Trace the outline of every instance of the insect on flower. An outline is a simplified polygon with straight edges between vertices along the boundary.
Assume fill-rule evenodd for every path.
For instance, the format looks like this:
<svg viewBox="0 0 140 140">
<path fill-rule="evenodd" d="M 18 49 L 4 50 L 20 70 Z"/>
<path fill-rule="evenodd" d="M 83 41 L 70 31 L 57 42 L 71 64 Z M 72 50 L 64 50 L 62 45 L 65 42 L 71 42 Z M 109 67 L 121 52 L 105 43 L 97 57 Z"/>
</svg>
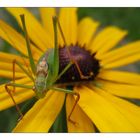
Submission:
<svg viewBox="0 0 140 140">
<path fill-rule="evenodd" d="M 67 94 L 72 94 L 77 97 L 70 113 L 68 117 L 68 120 L 73 123 L 76 123 L 70 119 L 71 115 L 76 105 L 80 98 L 80 97 L 79 93 L 75 92 L 74 91 L 69 89 L 65 89 L 60 86 L 64 85 L 67 86 L 87 81 L 93 81 L 93 80 L 98 73 L 99 68 L 99 64 L 98 61 L 91 56 L 90 53 L 83 48 L 78 47 L 78 45 L 76 46 L 70 45 L 72 46 L 68 46 L 65 39 L 61 26 L 57 17 L 52 18 L 53 22 L 54 34 L 54 48 L 46 51 L 39 60 L 36 67 L 34 60 L 33 59 L 33 58 L 30 46 L 30 43 L 25 23 L 25 19 L 24 15 L 20 15 L 20 16 L 25 34 L 26 43 L 29 57 L 30 64 L 32 72 L 33 73 L 35 78 L 17 61 L 19 60 L 14 60 L 13 63 L 13 82 L 5 85 L 5 88 L 8 93 L 11 97 L 15 105 L 17 110 L 20 115 L 20 119 L 22 119 L 23 115 L 15 101 L 11 93 L 15 93 L 15 88 L 17 87 L 26 88 L 34 90 L 35 93 L 37 98 L 39 99 L 44 97 L 49 89 L 50 89 L 66 93 Z M 18 84 L 15 83 L 15 65 L 18 65 L 30 78 L 34 83 L 34 86 L 30 86 Z M 65 45 L 62 49 L 58 47 L 57 37 L 57 27 L 59 29 Z M 10 89 L 9 86 L 13 86 L 13 90 Z"/>
<path fill-rule="evenodd" d="M 0 77 L 10 81 L 8 84 L 4 83 L 0 85 L 0 111 L 3 111 L 15 105 L 22 119 L 18 122 L 13 123 L 14 116 L 6 115 L 16 127 L 11 128 L 13 132 L 140 132 L 140 109 L 138 105 L 132 102 L 128 99 L 140 99 L 140 77 L 139 73 L 133 72 L 128 68 L 127 70 L 121 68 L 131 64 L 140 60 L 140 40 L 129 42 L 125 41 L 121 42 L 125 38 L 129 31 L 120 28 L 114 25 L 103 26 L 100 22 L 95 19 L 85 15 L 80 19 L 78 16 L 81 8 L 59 8 L 61 9 L 42 7 L 44 8 L 38 8 L 39 15 L 35 15 L 26 8 L 11 8 L 7 7 L 6 9 L 11 16 L 12 20 L 16 19 L 18 25 L 12 23 L 11 25 L 2 19 L 0 19 L 0 37 L 9 44 L 8 46 L 16 49 L 11 52 L 8 48 L 9 53 L 4 50 L 0 53 Z M 8 131 L 12 124 L 7 121 Z M 21 105 L 20 110 L 17 104 Z M 21 21 L 20 14 L 22 18 L 22 23 Z M 39 17 L 37 20 L 35 16 Z M 18 26 L 20 28 L 14 28 Z"/>
</svg>

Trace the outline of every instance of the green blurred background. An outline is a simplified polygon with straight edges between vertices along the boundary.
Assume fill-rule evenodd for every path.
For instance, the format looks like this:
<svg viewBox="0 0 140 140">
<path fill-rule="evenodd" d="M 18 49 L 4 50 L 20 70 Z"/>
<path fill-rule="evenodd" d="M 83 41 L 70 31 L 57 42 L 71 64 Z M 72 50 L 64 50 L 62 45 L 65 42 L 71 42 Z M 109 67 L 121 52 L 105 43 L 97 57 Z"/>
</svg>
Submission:
<svg viewBox="0 0 140 140">
<path fill-rule="evenodd" d="M 79 20 L 84 17 L 87 16 L 89 16 L 98 21 L 101 23 L 101 27 L 103 27 L 109 25 L 115 25 L 121 28 L 128 30 L 129 33 L 125 40 L 125 42 L 128 42 L 140 39 L 140 8 L 79 8 L 78 10 L 78 14 Z M 0 132 L 11 132 L 15 125 L 18 117 L 18 115 L 14 107 L 10 108 L 10 109 L 0 112 Z M 0 8 L 0 19 L 3 19 L 15 28 L 20 32 L 22 32 L 21 31 L 18 25 L 15 20 L 4 8 Z M 16 50 L 12 49 L 9 44 L 0 39 L 0 51 L 8 52 L 17 53 Z M 140 64 L 138 61 L 137 63 L 127 66 L 124 68 L 122 68 L 126 70 L 140 72 Z M 40 20 L 38 9 L 39 8 L 28 8 L 29 10 L 33 12 L 36 17 Z M 1 84 L 7 82 L 8 80 L 9 79 L 0 78 L 0 82 Z M 137 100 L 136 103 L 139 103 Z"/>
</svg>

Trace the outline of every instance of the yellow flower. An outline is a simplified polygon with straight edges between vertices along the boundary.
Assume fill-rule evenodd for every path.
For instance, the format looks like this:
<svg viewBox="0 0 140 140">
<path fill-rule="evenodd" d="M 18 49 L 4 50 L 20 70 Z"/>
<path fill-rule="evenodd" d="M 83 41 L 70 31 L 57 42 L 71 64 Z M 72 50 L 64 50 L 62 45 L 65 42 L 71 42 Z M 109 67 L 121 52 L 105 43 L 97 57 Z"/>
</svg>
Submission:
<svg viewBox="0 0 140 140">
<path fill-rule="evenodd" d="M 68 45 L 75 45 L 78 41 L 79 46 L 84 46 L 86 50 L 89 50 L 91 54 L 95 54 L 94 56 L 98 61 L 100 66 L 99 73 L 92 84 L 81 84 L 81 86 L 75 86 L 74 90 L 80 94 L 80 99 L 72 115 L 71 119 L 77 123 L 75 125 L 67 120 L 68 132 L 95 132 L 97 129 L 101 132 L 140 132 L 140 110 L 138 106 L 120 97 L 129 98 L 140 99 L 140 75 L 135 73 L 116 70 L 114 69 L 137 61 L 140 59 L 140 41 L 131 42 L 131 43 L 123 45 L 119 48 L 113 49 L 126 35 L 127 31 L 118 28 L 114 26 L 109 26 L 97 32 L 99 22 L 95 21 L 88 17 L 83 18 L 79 23 L 77 19 L 77 8 L 60 8 L 59 19 Z M 66 94 L 55 91 L 49 91 L 43 99 L 38 100 L 32 108 L 26 113 L 24 117 L 17 125 L 14 130 L 14 132 L 48 132 L 54 122 L 62 107 L 65 99 Z M 21 8 L 6 8 L 16 19 L 21 27 L 20 14 L 24 14 L 26 18 L 27 31 L 32 42 L 31 46 L 34 59 L 36 62 L 46 50 L 53 47 L 54 41 L 53 33 L 52 16 L 56 15 L 56 12 L 54 8 L 40 8 L 40 12 L 42 20 L 42 26 L 27 9 Z M 23 36 L 3 21 L 0 19 L 0 37 L 8 42 L 16 49 L 24 55 L 27 56 L 26 44 Z M 21 56 L 0 52 L 0 77 L 12 78 L 12 61 L 15 59 L 26 67 Z M 34 92 L 28 89 L 16 88 L 16 92 L 13 96 L 17 104 L 20 103 L 35 96 Z M 14 105 L 11 99 L 5 90 L 4 85 L 0 85 L 0 110 L 6 109 Z M 16 83 L 28 85 L 32 85 L 34 84 L 19 67 L 16 67 Z M 72 94 L 66 97 L 66 112 L 68 117 L 75 100 Z M 64 43 L 59 33 L 58 37 L 60 46 L 64 46 Z M 28 58 L 25 58 L 26 64 L 29 66 Z"/>
</svg>

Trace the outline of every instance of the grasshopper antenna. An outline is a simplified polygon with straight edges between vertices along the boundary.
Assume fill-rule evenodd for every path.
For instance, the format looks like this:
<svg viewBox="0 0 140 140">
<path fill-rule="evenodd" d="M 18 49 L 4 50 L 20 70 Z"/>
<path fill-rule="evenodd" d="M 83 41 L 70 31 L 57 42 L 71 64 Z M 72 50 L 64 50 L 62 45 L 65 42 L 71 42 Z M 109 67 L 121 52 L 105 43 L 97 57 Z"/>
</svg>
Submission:
<svg viewBox="0 0 140 140">
<path fill-rule="evenodd" d="M 22 15 L 20 15 L 21 20 L 24 32 L 26 41 L 27 48 L 30 62 L 30 65 L 33 73 L 35 74 L 36 72 L 36 68 L 33 57 L 31 50 L 29 37 L 27 31 L 25 22 L 25 18 L 24 14 Z"/>
<path fill-rule="evenodd" d="M 55 78 L 58 74 L 59 66 L 59 58 L 58 60 L 59 56 L 59 51 L 58 47 L 57 34 L 57 17 L 55 16 L 51 19 L 53 20 L 54 34 L 54 55 L 53 53 L 54 57 L 54 60 L 53 58 L 54 62 L 53 63 L 54 67 L 58 67 L 56 68 L 54 68 L 54 76 Z"/>
</svg>

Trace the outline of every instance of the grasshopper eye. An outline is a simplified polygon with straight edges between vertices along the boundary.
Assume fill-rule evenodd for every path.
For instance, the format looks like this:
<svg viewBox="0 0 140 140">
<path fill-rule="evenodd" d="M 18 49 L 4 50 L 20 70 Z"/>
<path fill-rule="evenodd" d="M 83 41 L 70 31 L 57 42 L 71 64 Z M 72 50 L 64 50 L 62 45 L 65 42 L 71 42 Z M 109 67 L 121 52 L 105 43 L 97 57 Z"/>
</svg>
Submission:
<svg viewBox="0 0 140 140">
<path fill-rule="evenodd" d="M 48 73 L 48 64 L 46 64 L 45 69 L 45 71 L 44 69 L 46 76 Z"/>
<path fill-rule="evenodd" d="M 48 73 L 48 65 L 46 61 L 42 66 L 43 71 L 46 73 Z"/>
<path fill-rule="evenodd" d="M 48 64 L 46 62 L 45 67 L 46 71 L 48 71 Z"/>
<path fill-rule="evenodd" d="M 46 75 L 48 72 L 48 65 L 45 59 L 43 58 L 39 63 L 37 66 L 37 74 L 40 73 L 44 73 Z"/>
<path fill-rule="evenodd" d="M 35 86 L 34 87 L 33 85 L 32 90 L 35 91 Z"/>
</svg>

